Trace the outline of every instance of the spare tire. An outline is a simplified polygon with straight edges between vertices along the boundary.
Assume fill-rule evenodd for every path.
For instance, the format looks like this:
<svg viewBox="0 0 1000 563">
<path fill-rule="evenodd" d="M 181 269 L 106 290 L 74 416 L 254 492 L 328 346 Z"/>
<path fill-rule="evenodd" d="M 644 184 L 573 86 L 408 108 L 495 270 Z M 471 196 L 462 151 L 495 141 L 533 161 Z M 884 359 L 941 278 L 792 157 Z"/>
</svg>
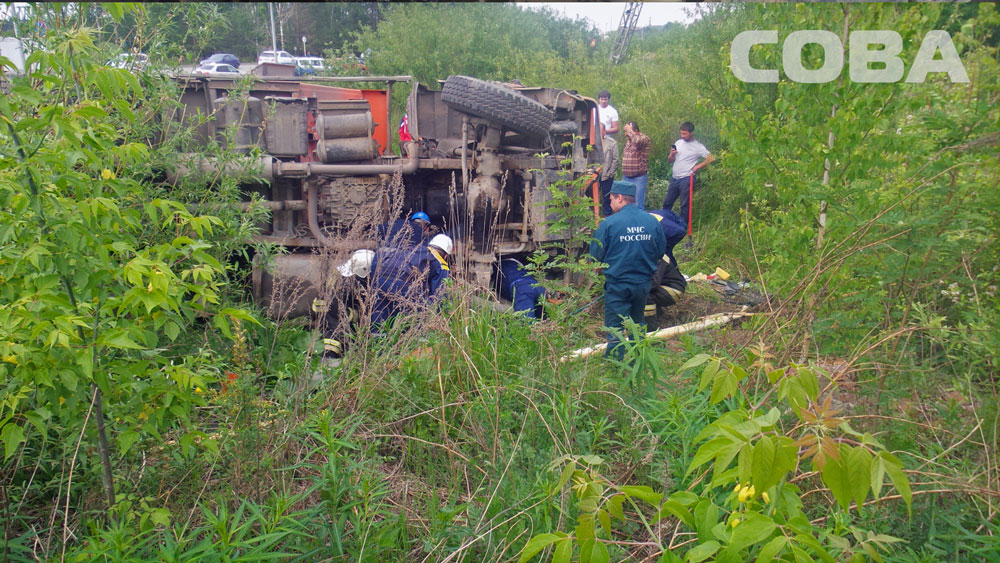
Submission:
<svg viewBox="0 0 1000 563">
<path fill-rule="evenodd" d="M 449 77 L 445 82 L 442 91 L 442 101 L 449 106 L 461 112 L 485 119 L 534 138 L 546 137 L 554 117 L 553 112 L 543 105 L 507 87 L 470 77 L 457 75 Z"/>
</svg>

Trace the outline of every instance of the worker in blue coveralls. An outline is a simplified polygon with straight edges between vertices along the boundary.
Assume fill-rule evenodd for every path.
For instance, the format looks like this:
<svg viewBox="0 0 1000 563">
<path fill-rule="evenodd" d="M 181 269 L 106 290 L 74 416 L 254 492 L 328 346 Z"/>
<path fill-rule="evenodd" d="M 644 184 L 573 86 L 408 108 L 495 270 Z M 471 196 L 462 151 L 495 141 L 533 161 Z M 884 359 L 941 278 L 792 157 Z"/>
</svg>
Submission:
<svg viewBox="0 0 1000 563">
<path fill-rule="evenodd" d="M 664 254 L 666 247 L 663 231 L 657 219 L 635 205 L 636 186 L 630 182 L 617 181 L 612 184 L 610 195 L 613 214 L 602 221 L 594 235 L 589 252 L 596 260 L 609 264 L 605 270 L 604 323 L 610 329 L 623 329 L 623 317 L 630 317 L 637 325 L 644 326 L 644 309 L 657 263 Z M 621 360 L 624 356 L 624 347 L 615 334 L 609 330 L 607 348 L 604 354 Z"/>
<path fill-rule="evenodd" d="M 645 316 L 656 318 L 661 309 L 677 304 L 686 289 L 687 283 L 673 254 L 673 248 L 686 236 L 686 222 L 679 216 L 670 210 L 665 209 L 648 212 L 659 221 L 665 237 L 666 251 L 659 261 L 652 279 L 652 283 L 645 310 Z"/>
<path fill-rule="evenodd" d="M 686 231 L 687 225 L 685 220 L 676 213 L 668 209 L 657 210 L 649 211 L 659 222 L 665 237 L 666 247 L 665 253 L 676 266 L 677 262 L 673 254 L 673 250 L 678 243 L 686 236 Z"/>
<path fill-rule="evenodd" d="M 378 331 L 384 322 L 398 314 L 411 312 L 422 306 L 436 301 L 440 293 L 440 287 L 449 274 L 448 257 L 453 247 L 452 239 L 445 234 L 438 234 L 425 246 L 419 246 L 412 248 L 384 247 L 376 251 L 371 267 L 375 277 L 373 285 L 376 299 L 371 316 L 372 330 Z"/>
<path fill-rule="evenodd" d="M 424 211 L 418 211 L 408 218 L 400 218 L 390 224 L 380 225 L 378 232 L 379 244 L 396 248 L 410 248 L 422 245 L 431 232 L 431 223 L 430 218 Z"/>
<path fill-rule="evenodd" d="M 542 299 L 545 293 L 544 288 L 538 284 L 537 280 L 529 274 L 521 262 L 513 258 L 505 258 L 500 261 L 499 289 L 501 298 L 512 301 L 515 313 L 521 313 L 529 319 L 537 319 L 542 317 Z"/>
</svg>

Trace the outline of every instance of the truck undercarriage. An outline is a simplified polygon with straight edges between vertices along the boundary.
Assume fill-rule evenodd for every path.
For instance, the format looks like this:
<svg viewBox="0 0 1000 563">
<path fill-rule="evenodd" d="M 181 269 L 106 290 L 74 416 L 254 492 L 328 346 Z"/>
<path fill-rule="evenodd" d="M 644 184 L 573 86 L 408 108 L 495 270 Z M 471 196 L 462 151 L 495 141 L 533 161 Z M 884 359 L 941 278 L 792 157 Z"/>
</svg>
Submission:
<svg viewBox="0 0 1000 563">
<path fill-rule="evenodd" d="M 458 274 L 487 287 L 496 262 L 503 255 L 530 253 L 543 243 L 559 240 L 563 235 L 546 231 L 546 203 L 551 199 L 550 184 L 585 174 L 601 152 L 595 101 L 568 90 L 495 83 L 462 76 L 451 76 L 435 91 L 406 77 L 367 77 L 319 79 L 250 78 L 242 80 L 182 77 L 182 110 L 167 119 L 196 123 L 200 143 L 218 142 L 252 160 L 261 181 L 255 185 L 272 214 L 258 238 L 289 248 L 289 253 L 277 256 L 268 270 L 254 266 L 254 297 L 267 304 L 278 280 L 294 279 L 304 283 L 288 314 L 307 314 L 308 305 L 331 271 L 322 251 L 347 253 L 359 248 L 375 248 L 378 242 L 354 227 L 365 221 L 381 223 L 418 210 L 426 212 L 434 225 L 454 238 Z M 391 106 L 392 88 L 410 84 L 405 113 L 410 140 L 400 139 L 401 155 L 391 154 L 391 136 L 396 134 Z M 172 172 L 171 180 L 197 171 L 226 174 L 226 167 L 203 159 Z M 383 83 L 379 89 L 344 88 L 328 85 L 329 81 Z"/>
</svg>

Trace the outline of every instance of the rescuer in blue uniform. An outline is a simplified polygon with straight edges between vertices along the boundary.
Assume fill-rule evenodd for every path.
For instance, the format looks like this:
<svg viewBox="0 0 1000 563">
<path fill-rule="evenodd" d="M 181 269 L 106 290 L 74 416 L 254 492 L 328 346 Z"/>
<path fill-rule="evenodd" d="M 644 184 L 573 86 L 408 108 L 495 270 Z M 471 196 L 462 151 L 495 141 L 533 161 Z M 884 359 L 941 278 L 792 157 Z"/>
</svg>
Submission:
<svg viewBox="0 0 1000 563">
<path fill-rule="evenodd" d="M 635 205 L 636 186 L 629 182 L 617 181 L 612 184 L 610 195 L 613 214 L 602 221 L 594 235 L 595 240 L 591 243 L 590 254 L 597 260 L 608 264 L 604 271 L 605 276 L 604 321 L 607 327 L 613 329 L 623 329 L 623 317 L 629 317 L 640 326 L 644 326 L 644 310 L 653 275 L 666 248 L 665 238 L 658 220 Z M 620 360 L 624 357 L 624 347 L 613 332 L 609 332 L 606 355 L 612 355 Z"/>
<path fill-rule="evenodd" d="M 677 304 L 686 289 L 687 283 L 678 267 L 677 262 L 673 254 L 673 249 L 686 235 L 686 222 L 679 216 L 670 210 L 665 209 L 648 212 L 658 220 L 663 231 L 666 241 L 666 251 L 659 261 L 653 277 L 650 291 L 645 310 L 646 316 L 656 318 L 661 309 Z"/>
<path fill-rule="evenodd" d="M 381 248 L 375 254 L 372 265 L 375 278 L 373 286 L 376 298 L 371 317 L 372 330 L 378 330 L 385 321 L 398 314 L 411 312 L 422 306 L 438 299 L 440 286 L 449 274 L 447 258 L 452 249 L 452 240 L 446 235 L 440 234 L 433 237 L 427 246 L 418 246 L 414 248 Z"/>
<path fill-rule="evenodd" d="M 674 258 L 673 251 L 674 247 L 686 236 L 686 230 L 687 226 L 686 221 L 674 212 L 668 209 L 650 211 L 648 212 L 658 220 L 666 240 L 666 250 L 665 255 L 669 257 L 671 262 L 676 265 L 678 261 Z"/>
<path fill-rule="evenodd" d="M 412 248 L 422 245 L 431 232 L 431 224 L 429 216 L 422 211 L 418 211 L 408 218 L 400 218 L 390 224 L 384 224 L 379 227 L 378 232 L 379 245 L 396 248 Z"/>
<path fill-rule="evenodd" d="M 500 274 L 499 281 L 500 297 L 512 301 L 515 313 L 523 313 L 525 317 L 532 319 L 540 318 L 542 313 L 541 300 L 544 296 L 545 290 L 525 269 L 521 262 L 512 258 L 506 258 L 500 261 Z"/>
</svg>

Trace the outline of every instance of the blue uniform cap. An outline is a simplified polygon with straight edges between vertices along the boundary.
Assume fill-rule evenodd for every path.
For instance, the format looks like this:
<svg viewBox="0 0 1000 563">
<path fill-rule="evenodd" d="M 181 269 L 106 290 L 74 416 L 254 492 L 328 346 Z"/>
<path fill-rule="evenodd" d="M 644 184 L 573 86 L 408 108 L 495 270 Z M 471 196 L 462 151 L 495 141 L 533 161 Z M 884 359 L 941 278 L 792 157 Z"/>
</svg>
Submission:
<svg viewBox="0 0 1000 563">
<path fill-rule="evenodd" d="M 412 215 L 411 220 L 415 221 L 416 220 L 423 220 L 429 222 L 430 222 L 430 217 L 425 213 L 421 211 L 418 211 Z"/>
<path fill-rule="evenodd" d="M 609 194 L 617 194 L 635 197 L 636 195 L 636 186 L 634 183 L 625 181 L 614 181 Z"/>
</svg>

